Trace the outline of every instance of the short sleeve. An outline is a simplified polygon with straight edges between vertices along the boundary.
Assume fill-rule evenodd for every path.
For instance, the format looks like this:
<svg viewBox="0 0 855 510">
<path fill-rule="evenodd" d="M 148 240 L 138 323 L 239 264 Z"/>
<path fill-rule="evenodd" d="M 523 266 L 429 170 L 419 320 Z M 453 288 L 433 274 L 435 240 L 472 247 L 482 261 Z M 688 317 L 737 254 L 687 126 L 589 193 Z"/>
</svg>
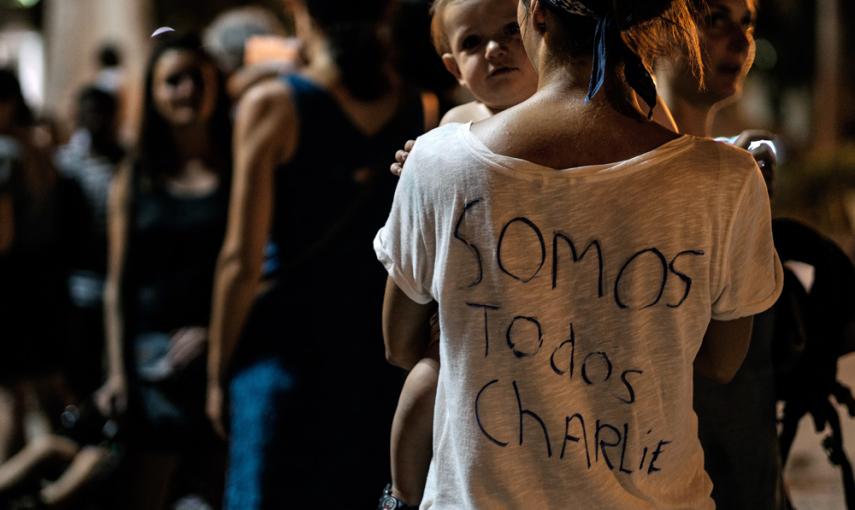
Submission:
<svg viewBox="0 0 855 510">
<path fill-rule="evenodd" d="M 777 301 L 783 287 L 783 269 L 773 242 L 771 223 L 771 210 L 766 186 L 757 167 L 747 180 L 741 191 L 724 241 L 719 288 L 713 297 L 712 318 L 719 321 L 727 321 L 758 314 L 768 309 Z"/>
<path fill-rule="evenodd" d="M 378 260 L 383 264 L 391 278 L 406 295 L 415 302 L 425 304 L 434 300 L 430 289 L 433 275 L 434 220 L 430 212 L 431 208 L 428 199 L 427 184 L 422 175 L 424 162 L 417 144 L 408 158 L 406 167 L 397 186 L 391 211 L 386 223 L 379 231 L 374 240 L 374 247 Z"/>
</svg>

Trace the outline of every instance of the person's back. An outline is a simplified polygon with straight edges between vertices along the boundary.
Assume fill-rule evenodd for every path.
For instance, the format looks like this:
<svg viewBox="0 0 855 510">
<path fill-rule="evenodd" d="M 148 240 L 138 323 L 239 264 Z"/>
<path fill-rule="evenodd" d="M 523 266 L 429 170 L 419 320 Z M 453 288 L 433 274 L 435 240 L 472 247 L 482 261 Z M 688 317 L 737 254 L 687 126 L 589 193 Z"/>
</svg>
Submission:
<svg viewBox="0 0 855 510">
<path fill-rule="evenodd" d="M 430 220 L 418 234 L 405 226 L 386 234 L 393 238 L 415 238 L 429 248 L 425 259 L 413 261 L 414 293 L 438 300 L 443 364 L 437 396 L 434 462 L 423 502 L 441 508 L 488 508 L 503 501 L 510 508 L 547 507 L 564 494 L 576 494 L 586 508 L 711 508 L 710 490 L 691 406 L 692 366 L 710 319 L 726 320 L 762 309 L 776 297 L 774 279 L 762 289 L 739 289 L 740 273 L 727 282 L 721 267 L 723 260 L 739 260 L 733 271 L 770 272 L 771 253 L 763 260 L 726 240 L 753 236 L 769 223 L 762 210 L 746 203 L 763 198 L 763 188 L 749 156 L 715 143 L 686 136 L 623 162 L 557 170 L 489 151 L 466 126 L 452 125 L 422 137 L 409 157 L 400 194 L 417 187 L 424 198 L 400 214 L 431 208 Z M 738 231 L 730 232 L 739 213 Z"/>
<path fill-rule="evenodd" d="M 387 155 L 399 145 L 401 136 L 416 136 L 424 130 L 424 123 L 420 96 L 416 91 L 402 90 L 385 98 L 382 102 L 355 118 L 346 111 L 342 101 L 322 85 L 303 75 L 290 75 L 285 78 L 299 117 L 299 141 L 290 160 L 276 169 L 276 193 L 271 241 L 278 246 L 279 271 L 267 276 L 284 280 L 281 284 L 291 286 L 293 291 L 302 294 L 311 289 L 297 289 L 293 284 L 316 287 L 320 280 L 332 284 L 338 279 L 361 278 L 366 265 L 369 271 L 377 269 L 369 250 L 362 254 L 354 251 L 375 233 L 388 213 L 397 180 L 385 170 Z M 383 118 L 383 124 L 367 132 L 359 125 L 361 119 Z M 336 151 L 329 151 L 329 140 L 335 140 Z M 346 290 L 360 292 L 348 283 Z M 344 252 L 348 258 L 347 264 L 341 260 Z"/>
<path fill-rule="evenodd" d="M 560 53 L 568 47 L 589 48 L 587 40 L 570 41 L 580 30 L 614 30 L 617 21 L 645 13 L 588 12 L 596 21 L 563 11 L 570 4 L 579 9 L 598 2 L 549 2 L 524 13 L 523 41 L 540 77 L 540 89 L 531 99 L 476 125 L 449 125 L 421 138 L 409 156 L 389 220 L 375 240 L 375 250 L 390 274 L 383 315 L 389 359 L 406 367 L 425 341 L 413 332 L 434 299 L 439 306 L 441 371 L 437 395 L 433 460 L 421 508 L 566 508 L 569 499 L 580 508 L 639 509 L 713 509 L 691 398 L 693 371 L 724 380 L 732 376 L 744 356 L 751 321 L 742 319 L 768 307 L 780 292 L 781 269 L 771 242 L 768 200 L 762 180 L 750 155 L 710 141 L 676 136 L 643 120 L 627 105 L 613 100 L 627 93 L 607 70 L 604 94 L 597 95 L 596 78 L 587 94 L 581 78 L 590 62 L 581 49 L 568 58 Z M 625 56 L 627 80 L 647 104 L 655 104 L 655 90 Z M 602 44 L 615 50 L 614 33 Z"/>
<path fill-rule="evenodd" d="M 366 501 L 388 477 L 387 432 L 401 375 L 382 364 L 382 350 L 367 339 L 381 336 L 378 309 L 382 273 L 370 259 L 369 241 L 389 210 L 395 181 L 386 171 L 386 159 L 403 137 L 414 136 L 423 128 L 420 96 L 407 90 L 393 74 L 388 46 L 384 39 L 388 1 L 345 3 L 329 0 L 304 0 L 289 3 L 310 64 L 299 74 L 255 85 L 242 99 L 236 113 L 236 161 L 232 213 L 218 271 L 211 329 L 209 414 L 218 424 L 221 405 L 222 383 L 228 379 L 231 396 L 231 452 L 225 508 L 280 508 L 310 500 L 335 478 L 344 507 Z M 345 432 L 350 439 L 336 440 Z"/>
</svg>

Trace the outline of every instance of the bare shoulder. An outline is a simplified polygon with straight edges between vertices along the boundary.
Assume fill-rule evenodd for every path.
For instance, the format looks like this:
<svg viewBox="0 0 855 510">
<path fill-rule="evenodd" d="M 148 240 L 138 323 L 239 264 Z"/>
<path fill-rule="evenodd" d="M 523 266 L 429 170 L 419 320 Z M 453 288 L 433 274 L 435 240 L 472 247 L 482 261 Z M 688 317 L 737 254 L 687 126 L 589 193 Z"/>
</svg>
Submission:
<svg viewBox="0 0 855 510">
<path fill-rule="evenodd" d="M 477 101 L 473 101 L 453 108 L 446 113 L 441 120 L 440 125 L 451 123 L 458 123 L 477 122 L 486 119 L 492 115 L 483 104 Z"/>
<path fill-rule="evenodd" d="M 242 120 L 257 120 L 262 118 L 284 120 L 296 114 L 292 99 L 292 92 L 289 86 L 282 80 L 265 80 L 250 87 L 238 102 L 236 118 L 238 122 Z"/>
<path fill-rule="evenodd" d="M 251 87 L 242 97 L 238 103 L 235 118 L 235 135 L 236 171 L 240 170 L 243 154 L 256 154 L 260 152 L 268 154 L 276 161 L 286 160 L 296 147 L 298 136 L 298 114 L 293 99 L 293 90 L 282 80 L 266 80 Z"/>
</svg>

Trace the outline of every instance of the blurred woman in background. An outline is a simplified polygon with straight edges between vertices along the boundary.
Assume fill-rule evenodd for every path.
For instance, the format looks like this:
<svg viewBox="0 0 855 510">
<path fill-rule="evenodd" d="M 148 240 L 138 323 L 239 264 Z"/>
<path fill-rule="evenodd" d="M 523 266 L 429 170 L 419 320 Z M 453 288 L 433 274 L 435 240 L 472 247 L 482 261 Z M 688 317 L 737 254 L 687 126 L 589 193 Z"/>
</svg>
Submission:
<svg viewBox="0 0 855 510">
<path fill-rule="evenodd" d="M 213 439 L 204 417 L 205 369 L 204 364 L 214 268 L 225 227 L 231 164 L 229 103 L 219 71 L 196 36 L 170 34 L 161 39 L 150 57 L 145 76 L 143 115 L 137 152 L 113 180 L 108 211 L 108 276 L 104 290 L 109 375 L 95 400 L 104 414 L 128 413 L 127 428 L 131 448 L 127 461 L 127 501 L 123 508 L 158 509 L 187 492 L 205 495 L 212 504 L 219 493 L 214 473 L 218 470 Z"/>
<path fill-rule="evenodd" d="M 338 488 L 332 506 L 371 505 L 377 487 L 388 479 L 388 430 L 402 378 L 382 362 L 379 318 L 382 271 L 373 260 L 369 243 L 388 212 L 396 182 L 383 163 L 402 141 L 425 130 L 420 95 L 406 87 L 393 71 L 388 23 L 392 1 L 295 0 L 287 2 L 309 63 L 303 72 L 251 88 L 238 105 L 235 129 L 235 175 L 226 240 L 218 263 L 209 362 L 208 414 L 223 431 L 225 416 L 230 415 L 230 463 L 227 479 L 227 509 L 286 508 L 298 502 L 313 500 L 332 483 Z M 230 413 L 223 410 L 226 393 L 230 395 Z"/>
<path fill-rule="evenodd" d="M 751 343 L 744 364 L 729 384 L 721 385 L 696 376 L 694 408 L 698 416 L 699 435 L 705 451 L 705 466 L 713 482 L 713 496 L 718 507 L 736 510 L 760 508 L 777 509 L 785 506 L 778 442 L 772 348 L 772 334 L 774 315 L 771 311 L 755 316 Z M 660 93 L 671 110 L 679 132 L 712 138 L 714 120 L 721 109 L 741 97 L 746 77 L 753 63 L 755 50 L 754 35 L 757 13 L 755 0 L 711 0 L 707 2 L 694 1 L 694 6 L 700 32 L 705 81 L 702 87 L 691 74 L 684 59 L 677 58 L 660 61 L 656 72 Z M 760 165 L 770 196 L 772 191 L 775 156 L 766 145 L 759 145 L 753 152 Z M 748 149 L 757 132 L 747 132 L 734 139 L 739 147 Z M 773 138 L 770 133 L 760 133 L 762 138 Z"/>
</svg>

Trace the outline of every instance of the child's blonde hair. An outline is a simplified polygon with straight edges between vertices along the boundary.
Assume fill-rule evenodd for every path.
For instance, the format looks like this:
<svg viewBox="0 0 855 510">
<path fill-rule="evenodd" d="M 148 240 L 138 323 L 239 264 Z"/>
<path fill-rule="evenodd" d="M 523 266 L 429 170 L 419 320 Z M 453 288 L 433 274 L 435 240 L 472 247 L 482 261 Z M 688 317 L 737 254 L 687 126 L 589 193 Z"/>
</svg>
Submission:
<svg viewBox="0 0 855 510">
<path fill-rule="evenodd" d="M 452 3 L 459 0 L 434 0 L 430 9 L 431 19 L 431 36 L 434 47 L 440 56 L 451 51 L 450 42 L 445 29 L 443 16 L 445 8 Z"/>
</svg>

